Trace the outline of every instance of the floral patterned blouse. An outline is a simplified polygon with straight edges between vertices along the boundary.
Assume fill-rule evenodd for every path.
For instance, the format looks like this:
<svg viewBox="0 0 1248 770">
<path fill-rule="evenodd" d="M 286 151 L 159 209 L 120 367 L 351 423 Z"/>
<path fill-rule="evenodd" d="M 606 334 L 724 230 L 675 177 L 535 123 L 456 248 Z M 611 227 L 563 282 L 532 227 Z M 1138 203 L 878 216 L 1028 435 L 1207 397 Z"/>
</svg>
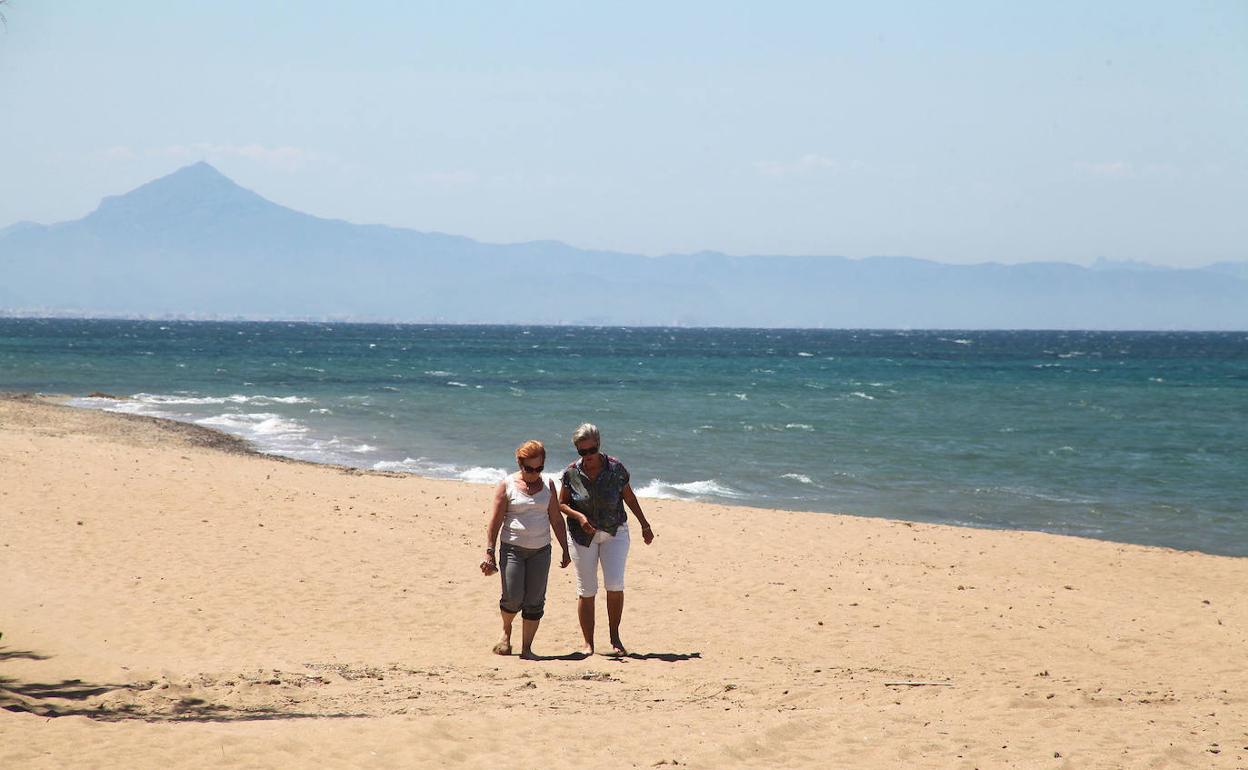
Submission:
<svg viewBox="0 0 1248 770">
<path fill-rule="evenodd" d="M 570 507 L 586 516 L 593 526 L 614 536 L 619 527 L 627 518 L 622 493 L 630 478 L 628 471 L 618 459 L 607 455 L 601 455 L 605 460 L 604 466 L 595 479 L 591 481 L 583 471 L 581 459 L 571 464 L 564 470 L 561 479 L 562 486 L 570 491 Z M 589 547 L 592 537 L 584 532 L 579 523 L 569 517 L 567 521 L 568 531 L 577 544 Z"/>
</svg>

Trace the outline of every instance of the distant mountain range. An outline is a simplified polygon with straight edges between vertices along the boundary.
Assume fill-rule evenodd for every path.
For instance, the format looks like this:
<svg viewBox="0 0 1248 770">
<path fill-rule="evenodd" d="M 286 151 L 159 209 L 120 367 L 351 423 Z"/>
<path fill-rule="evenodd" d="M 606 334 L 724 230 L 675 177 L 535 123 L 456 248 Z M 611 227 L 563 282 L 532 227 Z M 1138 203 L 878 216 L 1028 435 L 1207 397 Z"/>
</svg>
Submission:
<svg viewBox="0 0 1248 770">
<path fill-rule="evenodd" d="M 493 245 L 458 236 L 319 218 L 275 204 L 241 187 L 205 163 L 198 162 L 122 195 L 105 198 L 96 210 L 82 219 L 50 225 L 19 223 L 0 230 L 0 313 L 92 316 L 371 320 L 376 321 L 861 328 L 1248 329 L 1248 263 L 1221 263 L 1198 269 L 1168 269 L 1139 263 L 1102 261 L 1090 268 L 1061 263 L 951 265 L 903 257 L 733 256 L 711 252 L 656 257 L 580 249 L 555 241 Z"/>
</svg>

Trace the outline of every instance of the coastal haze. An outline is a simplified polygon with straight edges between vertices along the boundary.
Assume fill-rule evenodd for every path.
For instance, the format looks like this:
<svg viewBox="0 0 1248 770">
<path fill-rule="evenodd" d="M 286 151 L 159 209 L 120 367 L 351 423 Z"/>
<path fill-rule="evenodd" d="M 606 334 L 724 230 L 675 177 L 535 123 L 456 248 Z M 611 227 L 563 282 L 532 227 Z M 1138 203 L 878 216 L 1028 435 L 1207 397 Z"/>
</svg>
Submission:
<svg viewBox="0 0 1248 770">
<path fill-rule="evenodd" d="M 554 240 L 494 245 L 455 235 L 320 218 L 282 206 L 236 184 L 207 163 L 198 162 L 103 202 L 82 219 L 48 225 L 22 222 L 0 231 L 0 312 L 11 315 L 64 315 L 137 317 L 378 320 L 408 322 L 760 327 L 1231 330 L 1248 329 L 1248 262 L 1224 262 L 1193 269 L 1165 268 L 1137 262 L 1101 260 L 1090 268 L 1058 262 L 954 265 L 903 257 L 848 258 L 836 256 L 729 255 L 711 252 L 655 256 L 581 249 Z"/>
</svg>

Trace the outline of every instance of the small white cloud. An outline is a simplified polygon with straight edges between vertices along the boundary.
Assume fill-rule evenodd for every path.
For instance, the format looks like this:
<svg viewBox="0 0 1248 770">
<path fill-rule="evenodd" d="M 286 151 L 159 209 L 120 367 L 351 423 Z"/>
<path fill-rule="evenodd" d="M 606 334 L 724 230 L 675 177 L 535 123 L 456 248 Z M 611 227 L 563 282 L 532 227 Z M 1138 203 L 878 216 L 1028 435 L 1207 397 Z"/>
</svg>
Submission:
<svg viewBox="0 0 1248 770">
<path fill-rule="evenodd" d="M 137 155 L 133 150 L 125 146 L 113 146 L 104 151 L 104 157 L 109 160 L 121 160 L 126 161 L 135 159 Z"/>
<path fill-rule="evenodd" d="M 270 147 L 256 143 L 243 145 L 204 143 L 196 143 L 187 145 L 180 144 L 147 150 L 149 156 L 169 157 L 182 161 L 205 160 L 211 161 L 232 158 L 243 158 L 269 167 L 288 172 L 297 171 L 310 161 L 320 159 L 315 155 L 299 148 L 288 146 Z"/>
<path fill-rule="evenodd" d="M 1108 178 L 1123 178 L 1133 175 L 1134 168 L 1130 162 L 1118 160 L 1120 161 L 1098 161 L 1094 162 L 1080 161 L 1074 164 L 1076 170 L 1081 173 L 1097 177 Z"/>
<path fill-rule="evenodd" d="M 807 154 L 794 162 L 758 161 L 753 164 L 756 170 L 763 175 L 777 178 L 811 174 L 823 171 L 837 171 L 843 166 L 839 161 L 816 154 Z"/>
<path fill-rule="evenodd" d="M 237 155 L 263 164 L 277 167 L 289 171 L 294 171 L 303 166 L 309 158 L 307 153 L 303 149 L 287 146 L 271 148 L 256 144 L 228 148 L 230 152 Z"/>
<path fill-rule="evenodd" d="M 476 172 L 469 170 L 454 170 L 452 171 L 437 171 L 420 174 L 415 177 L 418 182 L 443 187 L 464 187 L 476 184 L 481 179 Z"/>
</svg>

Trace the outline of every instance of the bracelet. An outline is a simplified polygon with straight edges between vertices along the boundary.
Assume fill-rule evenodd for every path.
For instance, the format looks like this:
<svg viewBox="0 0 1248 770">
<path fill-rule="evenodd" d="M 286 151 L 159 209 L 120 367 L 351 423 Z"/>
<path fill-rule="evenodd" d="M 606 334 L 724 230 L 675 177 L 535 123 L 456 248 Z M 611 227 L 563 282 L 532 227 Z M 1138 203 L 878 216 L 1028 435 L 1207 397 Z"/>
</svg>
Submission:
<svg viewBox="0 0 1248 770">
<path fill-rule="evenodd" d="M 492 555 L 496 554 L 495 553 L 495 548 L 491 546 L 492 547 L 487 547 L 485 550 L 487 554 Z"/>
</svg>

